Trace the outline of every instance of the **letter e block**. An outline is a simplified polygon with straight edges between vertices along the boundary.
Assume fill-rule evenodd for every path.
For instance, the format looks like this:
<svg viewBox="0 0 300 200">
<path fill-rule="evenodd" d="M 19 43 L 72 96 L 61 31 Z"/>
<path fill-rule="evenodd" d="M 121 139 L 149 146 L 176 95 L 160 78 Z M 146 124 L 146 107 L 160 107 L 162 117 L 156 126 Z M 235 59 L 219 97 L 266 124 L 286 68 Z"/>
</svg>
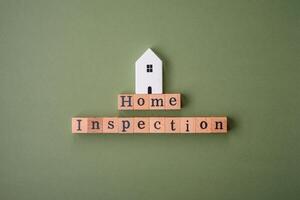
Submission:
<svg viewBox="0 0 300 200">
<path fill-rule="evenodd" d="M 177 110 L 181 109 L 181 94 L 165 94 L 165 109 L 168 110 Z"/>
<path fill-rule="evenodd" d="M 136 133 L 149 133 L 150 131 L 149 121 L 149 117 L 135 117 L 134 119 L 134 123 L 133 132 Z"/>
</svg>

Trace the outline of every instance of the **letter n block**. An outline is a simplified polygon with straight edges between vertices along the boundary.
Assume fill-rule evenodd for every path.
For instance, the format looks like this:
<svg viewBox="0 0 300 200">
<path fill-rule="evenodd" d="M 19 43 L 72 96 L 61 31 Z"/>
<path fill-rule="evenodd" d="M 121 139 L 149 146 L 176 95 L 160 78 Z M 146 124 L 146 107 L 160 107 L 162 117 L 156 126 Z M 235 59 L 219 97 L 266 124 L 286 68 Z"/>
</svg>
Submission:
<svg viewBox="0 0 300 200">
<path fill-rule="evenodd" d="M 168 110 L 177 110 L 181 109 L 181 95 L 179 94 L 165 94 L 165 109 Z"/>
<path fill-rule="evenodd" d="M 227 117 L 211 117 L 211 121 L 212 133 L 227 133 Z"/>
<path fill-rule="evenodd" d="M 77 117 L 79 118 L 72 118 L 72 133 L 88 133 L 88 118 L 81 118 Z"/>
<path fill-rule="evenodd" d="M 135 95 L 132 94 L 119 94 L 118 97 L 118 110 L 133 110 L 134 108 L 134 100 L 133 96 Z"/>
<path fill-rule="evenodd" d="M 103 122 L 102 118 L 88 118 L 88 133 L 103 133 Z"/>
</svg>

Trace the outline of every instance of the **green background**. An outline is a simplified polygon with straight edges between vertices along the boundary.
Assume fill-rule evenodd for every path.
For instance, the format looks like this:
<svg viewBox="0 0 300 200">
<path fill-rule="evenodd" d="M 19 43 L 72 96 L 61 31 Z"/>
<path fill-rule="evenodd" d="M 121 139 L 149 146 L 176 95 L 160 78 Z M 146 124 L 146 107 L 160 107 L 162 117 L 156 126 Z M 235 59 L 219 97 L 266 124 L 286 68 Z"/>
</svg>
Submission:
<svg viewBox="0 0 300 200">
<path fill-rule="evenodd" d="M 296 199 L 300 194 L 300 134 L 299 130 L 300 96 L 299 35 L 300 1 L 243 1 L 237 0 L 221 1 L 169 1 L 165 0 L 129 1 L 64 1 L 58 0 L 44 1 L 0 0 L 0 199 L 50 199 L 120 199 L 124 200 L 147 199 L 229 199 Z M 183 116 L 228 115 L 231 129 L 228 135 L 71 135 L 71 118 L 75 116 L 166 116 Z M 182 92 L 184 107 L 179 111 L 117 112 L 117 94 L 124 92 L 134 92 L 134 61 L 150 46 L 164 61 L 164 92 Z"/>
</svg>

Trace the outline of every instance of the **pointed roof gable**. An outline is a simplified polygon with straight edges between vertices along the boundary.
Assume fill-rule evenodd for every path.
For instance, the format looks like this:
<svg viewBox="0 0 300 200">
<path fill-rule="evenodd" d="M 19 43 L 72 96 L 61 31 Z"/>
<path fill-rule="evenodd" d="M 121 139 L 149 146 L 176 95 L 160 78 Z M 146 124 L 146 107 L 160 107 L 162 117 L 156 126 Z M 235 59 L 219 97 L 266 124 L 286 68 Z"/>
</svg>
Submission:
<svg viewBox="0 0 300 200">
<path fill-rule="evenodd" d="M 140 63 L 144 61 L 148 61 L 149 62 L 151 60 L 158 62 L 162 62 L 160 58 L 151 50 L 153 49 L 148 48 L 144 53 L 136 62 L 136 64 Z"/>
</svg>

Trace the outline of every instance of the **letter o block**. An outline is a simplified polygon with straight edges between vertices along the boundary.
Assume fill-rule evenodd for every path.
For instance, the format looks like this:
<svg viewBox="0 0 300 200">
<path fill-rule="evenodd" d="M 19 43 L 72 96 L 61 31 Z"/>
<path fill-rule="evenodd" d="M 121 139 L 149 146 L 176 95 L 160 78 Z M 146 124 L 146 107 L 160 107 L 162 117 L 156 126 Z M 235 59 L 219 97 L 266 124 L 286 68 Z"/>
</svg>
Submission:
<svg viewBox="0 0 300 200">
<path fill-rule="evenodd" d="M 196 129 L 196 133 L 211 133 L 211 118 L 207 117 L 198 117 L 194 118 L 196 119 L 195 125 Z"/>
<path fill-rule="evenodd" d="M 134 110 L 149 110 L 149 95 L 145 94 L 135 94 L 134 97 Z"/>
</svg>

